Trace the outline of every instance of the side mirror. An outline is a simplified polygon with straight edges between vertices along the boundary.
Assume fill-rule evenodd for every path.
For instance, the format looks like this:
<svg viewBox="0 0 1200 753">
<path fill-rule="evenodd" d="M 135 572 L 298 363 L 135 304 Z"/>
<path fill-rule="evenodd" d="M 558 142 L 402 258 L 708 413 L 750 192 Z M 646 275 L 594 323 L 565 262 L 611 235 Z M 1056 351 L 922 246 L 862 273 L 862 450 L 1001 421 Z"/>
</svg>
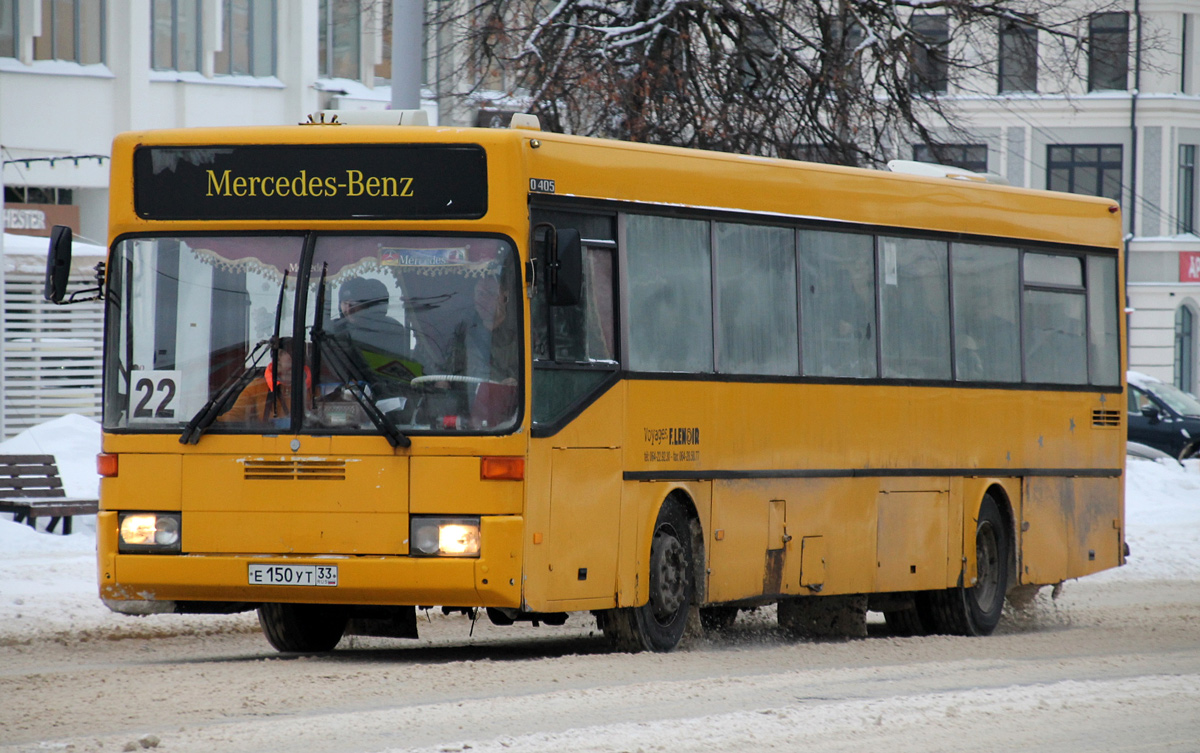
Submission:
<svg viewBox="0 0 1200 753">
<path fill-rule="evenodd" d="M 1152 423 L 1157 423 L 1161 418 L 1161 414 L 1159 408 L 1153 404 L 1148 404 L 1150 405 L 1143 406 L 1141 410 L 1141 414 Z"/>
<path fill-rule="evenodd" d="M 56 304 L 62 303 L 67 287 L 71 267 L 73 238 L 72 231 L 68 226 L 57 225 L 52 228 L 46 272 L 44 294 L 45 299 Z"/>
<path fill-rule="evenodd" d="M 580 301 L 582 288 L 582 245 L 579 231 L 571 228 L 554 231 L 554 241 L 549 258 L 548 302 L 553 306 L 574 306 Z"/>
</svg>

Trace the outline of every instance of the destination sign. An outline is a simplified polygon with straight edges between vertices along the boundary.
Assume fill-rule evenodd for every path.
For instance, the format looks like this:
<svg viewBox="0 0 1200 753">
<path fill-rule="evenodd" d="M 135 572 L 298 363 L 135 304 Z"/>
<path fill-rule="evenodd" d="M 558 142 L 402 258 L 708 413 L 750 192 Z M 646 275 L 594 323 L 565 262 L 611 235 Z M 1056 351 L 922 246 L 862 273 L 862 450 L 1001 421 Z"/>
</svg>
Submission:
<svg viewBox="0 0 1200 753">
<path fill-rule="evenodd" d="M 476 219 L 487 212 L 487 175 L 485 150 L 477 145 L 344 145 L 250 145 L 199 147 L 141 147 L 134 154 L 134 196 L 136 213 L 142 218 L 162 220 L 339 219 Z"/>
</svg>

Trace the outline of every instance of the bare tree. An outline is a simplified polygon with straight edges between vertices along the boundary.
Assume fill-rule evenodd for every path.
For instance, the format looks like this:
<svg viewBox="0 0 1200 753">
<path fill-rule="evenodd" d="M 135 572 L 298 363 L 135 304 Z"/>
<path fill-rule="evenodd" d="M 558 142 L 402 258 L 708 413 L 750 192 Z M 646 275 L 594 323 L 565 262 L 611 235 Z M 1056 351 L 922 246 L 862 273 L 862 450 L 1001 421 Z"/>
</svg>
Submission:
<svg viewBox="0 0 1200 753">
<path fill-rule="evenodd" d="M 896 144 L 913 141 L 935 144 L 935 135 L 961 126 L 954 111 L 955 95 L 977 91 L 995 95 L 999 32 L 1005 23 L 1037 30 L 1035 49 L 1044 80 L 1066 92 L 1079 76 L 1086 51 L 1089 15 L 1119 6 L 1118 0 L 1082 0 L 1065 5 L 1055 0 L 567 0 L 488 0 L 441 11 L 440 23 L 459 27 L 458 40 L 467 47 L 471 69 L 508 82 L 509 93 L 522 95 L 550 130 L 769 156 L 798 157 L 845 164 L 878 164 L 892 156 Z"/>
</svg>

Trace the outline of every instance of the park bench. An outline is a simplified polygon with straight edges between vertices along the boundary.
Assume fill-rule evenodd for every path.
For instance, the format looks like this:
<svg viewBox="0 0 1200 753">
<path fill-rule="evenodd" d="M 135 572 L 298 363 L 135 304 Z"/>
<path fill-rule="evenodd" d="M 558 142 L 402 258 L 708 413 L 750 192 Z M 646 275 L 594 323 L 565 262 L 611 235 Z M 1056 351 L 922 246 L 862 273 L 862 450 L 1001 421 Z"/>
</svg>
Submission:
<svg viewBox="0 0 1200 753">
<path fill-rule="evenodd" d="M 0 455 L 0 512 L 12 512 L 16 522 L 25 522 L 36 529 L 36 520 L 40 517 L 50 517 L 50 522 L 45 529 L 52 533 L 61 519 L 63 535 L 70 535 L 73 515 L 97 514 L 98 508 L 98 499 L 69 498 L 65 494 L 54 456 L 50 455 Z"/>
</svg>

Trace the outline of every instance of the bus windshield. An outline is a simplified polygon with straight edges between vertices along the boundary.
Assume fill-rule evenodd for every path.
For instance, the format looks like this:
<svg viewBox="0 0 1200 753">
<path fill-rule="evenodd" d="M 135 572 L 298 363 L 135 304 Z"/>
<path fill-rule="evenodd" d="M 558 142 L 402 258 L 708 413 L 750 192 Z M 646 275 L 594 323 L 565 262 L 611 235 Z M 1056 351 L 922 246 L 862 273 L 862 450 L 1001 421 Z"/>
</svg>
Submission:
<svg viewBox="0 0 1200 753">
<path fill-rule="evenodd" d="M 183 432 L 252 433 L 303 431 L 317 433 L 501 432 L 514 428 L 520 415 L 522 347 L 521 303 L 514 246 L 504 238 L 391 235 L 299 234 L 291 235 L 140 237 L 121 240 L 115 247 L 109 277 L 105 428 Z"/>
</svg>

